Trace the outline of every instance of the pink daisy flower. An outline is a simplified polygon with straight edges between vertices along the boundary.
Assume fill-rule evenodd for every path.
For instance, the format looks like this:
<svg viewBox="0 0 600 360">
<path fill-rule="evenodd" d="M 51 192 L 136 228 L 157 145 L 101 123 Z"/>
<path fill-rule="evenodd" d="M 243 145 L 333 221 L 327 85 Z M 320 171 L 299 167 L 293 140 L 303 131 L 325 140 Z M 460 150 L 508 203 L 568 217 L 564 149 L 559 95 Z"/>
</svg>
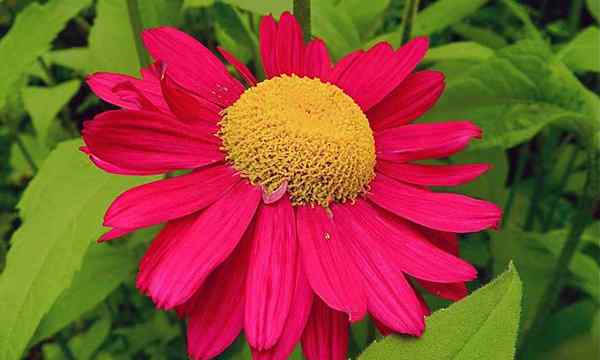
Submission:
<svg viewBox="0 0 600 360">
<path fill-rule="evenodd" d="M 443 74 L 433 71 L 413 71 L 428 49 L 428 40 L 419 37 L 397 50 L 383 42 L 366 51 L 356 50 L 333 65 L 324 42 L 316 38 L 305 45 L 299 25 L 291 14 L 285 12 L 278 23 L 269 15 L 260 23 L 260 53 L 267 79 L 259 83 L 247 67 L 221 48 L 221 55 L 236 69 L 245 85 L 230 74 L 224 64 L 198 41 L 176 29 L 165 27 L 144 31 L 143 39 L 156 64 L 142 70 L 142 79 L 112 73 L 96 73 L 87 82 L 99 97 L 123 109 L 104 112 L 85 124 L 83 135 L 86 146 L 82 148 L 97 166 L 114 174 L 133 175 L 161 174 L 188 168 L 189 173 L 136 187 L 120 195 L 107 210 L 104 224 L 112 229 L 99 240 L 106 241 L 150 225 L 166 223 L 142 259 L 136 285 L 162 309 L 174 309 L 188 321 L 188 351 L 193 359 L 215 358 L 243 331 L 256 359 L 286 359 L 299 341 L 307 359 L 346 359 L 349 326 L 369 313 L 382 331 L 419 336 L 424 330 L 424 318 L 430 310 L 415 289 L 415 284 L 445 299 L 456 300 L 468 294 L 464 283 L 477 277 L 475 268 L 458 257 L 457 235 L 497 227 L 502 211 L 491 203 L 452 193 L 432 192 L 428 187 L 458 185 L 472 180 L 490 168 L 485 164 L 453 165 L 421 165 L 414 161 L 447 157 L 465 148 L 471 139 L 481 137 L 481 129 L 466 120 L 432 124 L 410 124 L 434 104 L 444 88 Z"/>
</svg>

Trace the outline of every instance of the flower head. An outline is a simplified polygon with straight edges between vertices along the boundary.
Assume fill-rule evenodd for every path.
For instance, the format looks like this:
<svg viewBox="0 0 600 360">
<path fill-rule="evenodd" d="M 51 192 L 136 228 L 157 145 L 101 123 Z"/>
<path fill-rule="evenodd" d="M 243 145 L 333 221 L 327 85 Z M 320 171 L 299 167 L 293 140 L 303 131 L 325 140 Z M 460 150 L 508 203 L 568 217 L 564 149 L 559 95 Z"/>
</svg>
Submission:
<svg viewBox="0 0 600 360">
<path fill-rule="evenodd" d="M 188 321 L 189 354 L 198 360 L 218 356 L 243 330 L 256 359 L 286 359 L 299 341 L 307 359 L 346 359 L 349 325 L 369 313 L 382 331 L 420 336 L 429 311 L 414 285 L 453 301 L 466 296 L 465 282 L 476 278 L 476 269 L 458 257 L 457 233 L 474 232 L 497 226 L 502 211 L 491 203 L 452 193 L 433 192 L 428 187 L 458 185 L 472 180 L 488 169 L 486 164 L 452 165 L 423 165 L 414 161 L 447 157 L 465 148 L 471 139 L 481 136 L 480 129 L 468 121 L 420 124 L 410 124 L 433 105 L 445 87 L 441 72 L 414 70 L 428 48 L 427 40 L 419 37 L 397 50 L 383 42 L 366 51 L 354 51 L 333 65 L 323 42 L 316 38 L 305 45 L 299 25 L 290 13 L 284 13 L 278 23 L 270 16 L 262 18 L 260 29 L 260 54 L 267 79 L 259 83 L 248 68 L 223 49 L 220 53 L 237 71 L 246 86 L 229 73 L 223 63 L 193 38 L 173 28 L 150 29 L 142 35 L 155 64 L 142 70 L 142 79 L 117 74 L 96 73 L 87 82 L 98 96 L 122 109 L 103 113 L 86 123 L 82 134 L 86 144 L 83 149 L 97 166 L 111 173 L 130 175 L 161 174 L 186 168 L 189 173 L 136 187 L 117 197 L 106 213 L 104 224 L 113 229 L 100 238 L 107 241 L 143 227 L 166 223 L 141 261 L 136 285 L 161 308 L 174 309 Z"/>
</svg>

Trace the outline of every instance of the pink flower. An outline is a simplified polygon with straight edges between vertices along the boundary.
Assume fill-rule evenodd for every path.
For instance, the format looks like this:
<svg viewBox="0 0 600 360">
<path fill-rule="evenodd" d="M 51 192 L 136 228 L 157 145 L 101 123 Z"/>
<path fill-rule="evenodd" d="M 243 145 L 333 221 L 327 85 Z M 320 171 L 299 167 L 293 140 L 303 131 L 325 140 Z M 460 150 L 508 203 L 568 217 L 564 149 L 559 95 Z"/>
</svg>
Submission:
<svg viewBox="0 0 600 360">
<path fill-rule="evenodd" d="M 490 168 L 485 164 L 453 165 L 421 165 L 414 161 L 450 156 L 466 147 L 471 139 L 481 137 L 481 129 L 467 121 L 420 124 L 410 124 L 434 104 L 444 88 L 443 74 L 433 71 L 413 71 L 428 49 L 428 40 L 419 37 L 397 50 L 383 42 L 366 51 L 357 50 L 333 65 L 323 42 L 317 38 L 304 45 L 300 28 L 293 16 L 285 12 L 278 23 L 270 16 L 263 18 L 260 27 L 260 52 L 267 80 L 259 83 L 247 67 L 221 48 L 220 53 L 238 72 L 246 86 L 231 75 L 221 61 L 191 37 L 173 28 L 158 28 L 144 31 L 143 39 L 156 64 L 142 70 L 142 79 L 112 73 L 96 73 L 87 82 L 99 97 L 123 109 L 105 112 L 84 124 L 85 151 L 97 166 L 111 173 L 129 175 L 158 174 L 189 168 L 189 173 L 136 187 L 120 195 L 107 210 L 104 224 L 112 228 L 100 241 L 110 240 L 141 228 L 167 222 L 142 259 L 136 286 L 151 298 L 159 309 L 175 309 L 188 320 L 189 353 L 195 360 L 216 357 L 243 331 L 256 359 L 285 359 L 300 340 L 307 359 L 346 359 L 349 325 L 370 313 L 382 331 L 420 336 L 424 330 L 424 317 L 430 312 L 412 282 L 445 299 L 458 300 L 467 294 L 464 282 L 476 278 L 476 269 L 458 257 L 457 235 L 497 227 L 502 211 L 491 203 L 452 193 L 431 192 L 429 186 L 458 185 L 472 180 Z"/>
</svg>

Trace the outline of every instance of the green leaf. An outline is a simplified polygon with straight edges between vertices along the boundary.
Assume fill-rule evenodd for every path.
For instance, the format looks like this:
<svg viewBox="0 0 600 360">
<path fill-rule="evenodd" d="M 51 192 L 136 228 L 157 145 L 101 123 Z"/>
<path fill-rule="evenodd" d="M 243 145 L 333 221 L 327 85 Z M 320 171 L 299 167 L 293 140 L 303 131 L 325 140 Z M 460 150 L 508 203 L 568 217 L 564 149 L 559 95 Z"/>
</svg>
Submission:
<svg viewBox="0 0 600 360">
<path fill-rule="evenodd" d="M 350 16 L 362 39 L 368 38 L 376 30 L 377 26 L 381 23 L 385 10 L 389 7 L 391 0 L 374 0 L 370 1 L 358 0 L 343 0 L 335 6 L 342 12 L 346 13 Z"/>
<path fill-rule="evenodd" d="M 243 62 L 247 62 L 251 59 L 255 49 L 258 49 L 258 41 L 255 36 L 251 32 L 240 16 L 237 11 L 230 6 L 217 1 L 214 5 L 215 14 L 216 34 L 220 44 Z"/>
<path fill-rule="evenodd" d="M 13 143 L 10 150 L 10 157 L 9 161 L 12 171 L 10 174 L 10 181 L 14 183 L 20 183 L 25 178 L 33 177 L 33 170 L 16 143 Z M 49 153 L 49 149 L 37 138 L 29 134 L 19 134 L 19 137 L 28 151 L 32 158 L 34 163 L 39 167 L 45 160 Z"/>
<path fill-rule="evenodd" d="M 589 71 L 596 72 L 600 72 L 600 29 L 593 25 L 578 33 L 576 37 L 558 52 L 557 57 L 571 69 L 574 71 L 583 72 Z"/>
<path fill-rule="evenodd" d="M 494 51 L 486 47 L 474 42 L 455 42 L 429 49 L 423 61 L 426 62 L 436 62 L 446 60 L 469 60 L 482 61 L 494 56 Z"/>
<path fill-rule="evenodd" d="M 143 25 L 146 28 L 162 26 L 176 26 L 180 23 L 181 11 L 183 0 L 145 0 L 141 1 L 138 1 L 139 10 Z"/>
<path fill-rule="evenodd" d="M 578 336 L 591 332 L 594 321 L 594 317 L 598 311 L 598 305 L 588 300 L 584 300 L 563 308 L 548 318 L 548 319 L 539 333 L 533 335 L 524 346 L 523 359 L 548 359 L 553 351 L 562 344 Z"/>
<path fill-rule="evenodd" d="M 533 22 L 530 17 L 527 8 L 523 5 L 513 0 L 502 0 L 502 2 L 514 16 L 522 22 L 524 26 L 525 30 L 525 37 L 533 38 L 538 41 L 542 41 L 542 35 Z"/>
<path fill-rule="evenodd" d="M 484 27 L 479 27 L 469 24 L 463 22 L 452 26 L 452 31 L 467 39 L 478 43 L 489 48 L 496 49 L 502 48 L 507 45 L 507 41 L 503 37 L 492 30 Z"/>
<path fill-rule="evenodd" d="M 180 334 L 178 325 L 169 323 L 167 315 L 163 312 L 154 312 L 151 320 L 128 327 L 115 329 L 114 333 L 125 337 L 128 343 L 127 354 L 131 356 L 130 358 L 137 353 L 143 350 L 151 344 L 157 342 L 161 344 L 166 344 L 171 340 Z"/>
<path fill-rule="evenodd" d="M 8 32 L 0 41 L 0 80 L 0 109 L 4 107 L 7 95 L 15 89 L 15 85 L 23 74 L 29 70 L 38 57 L 48 51 L 54 38 L 64 27 L 68 20 L 90 4 L 92 0 L 52 0 L 43 5 L 32 3 L 18 15 L 13 25 Z"/>
<path fill-rule="evenodd" d="M 122 0 L 99 0 L 96 9 L 96 18 L 88 39 L 92 62 L 91 71 L 106 71 L 123 73 L 135 76 L 139 74 L 139 61 L 137 55 L 133 32 L 130 25 L 127 7 L 127 2 Z"/>
<path fill-rule="evenodd" d="M 446 309 L 439 310 L 426 319 L 426 330 L 421 338 L 390 336 L 370 346 L 358 359 L 364 360 L 377 359 L 418 359 L 422 360 L 463 359 L 512 359 L 515 352 L 515 344 L 519 322 L 521 294 L 521 283 L 517 272 L 512 263 L 505 273 L 489 284 L 462 300 L 453 304 Z"/>
<path fill-rule="evenodd" d="M 79 139 L 62 143 L 53 151 L 25 191 L 18 206 L 23 223 L 13 235 L 11 248 L 8 254 L 6 267 L 0 278 L 0 359 L 15 359 L 19 357 L 36 329 L 44 314 L 48 312 L 62 292 L 71 285 L 74 274 L 81 266 L 82 260 L 89 246 L 104 231 L 101 225 L 103 213 L 111 200 L 124 190 L 150 180 L 146 178 L 124 177 L 107 174 L 95 168 L 78 149 L 81 145 Z"/>
<path fill-rule="evenodd" d="M 353 23 L 351 17 L 346 13 L 341 11 L 337 8 L 327 1 L 312 1 L 311 22 L 313 35 L 322 39 L 327 43 L 329 51 L 334 59 L 338 59 L 350 52 L 357 49 L 361 46 L 360 38 L 356 28 Z"/>
<path fill-rule="evenodd" d="M 291 11 L 293 7 L 292 0 L 222 0 L 229 4 L 251 12 L 263 15 L 271 14 L 277 17 L 284 11 Z M 201 4 L 207 0 L 200 0 Z M 313 6 L 315 6 L 317 2 L 313 2 Z"/>
<path fill-rule="evenodd" d="M 72 338 L 68 343 L 69 348 L 77 360 L 88 360 L 93 358 L 93 356 L 103 343 L 110 333 L 111 323 L 110 318 L 106 317 L 95 321 L 91 327 L 87 331 Z M 43 347 L 44 359 L 47 360 L 57 360 L 64 359 L 64 354 L 58 345 L 54 344 L 48 344 Z"/>
<path fill-rule="evenodd" d="M 449 119 L 470 119 L 483 129 L 483 139 L 472 143 L 471 148 L 487 148 L 495 146 L 509 148 L 528 140 L 544 127 L 551 123 L 560 121 L 571 126 L 599 126 L 594 123 L 598 98 L 583 87 L 563 65 L 552 60 L 552 55 L 544 45 L 535 41 L 524 41 L 498 51 L 497 55 L 471 68 L 463 75 L 449 80 L 446 91 L 434 108 L 423 117 L 423 121 L 445 121 Z M 578 130 L 583 134 L 589 133 L 589 130 Z"/>
<path fill-rule="evenodd" d="M 33 86 L 25 87 L 22 91 L 22 95 L 26 111 L 28 112 L 31 117 L 38 139 L 44 144 L 47 138 L 49 129 L 53 120 L 55 119 L 59 112 L 77 92 L 81 84 L 80 80 L 70 80 L 55 86 L 49 87 L 43 87 Z"/>
<path fill-rule="evenodd" d="M 87 251 L 83 261 L 82 268 L 75 274 L 71 286 L 62 293 L 40 323 L 32 343 L 36 343 L 52 335 L 79 318 L 82 314 L 92 309 L 105 298 L 134 272 L 137 266 L 137 258 L 125 248 L 106 244 L 93 244 Z"/>
<path fill-rule="evenodd" d="M 42 58 L 49 64 L 54 64 L 63 66 L 74 70 L 83 75 L 85 75 L 93 71 L 94 67 L 91 54 L 91 50 L 87 47 L 76 47 L 57 50 L 46 53 Z"/>
<path fill-rule="evenodd" d="M 418 13 L 413 31 L 414 35 L 422 36 L 431 34 L 442 30 L 449 26 L 457 23 L 475 12 L 490 0 L 439 0 L 430 5 Z"/>
<path fill-rule="evenodd" d="M 597 0 L 586 0 L 587 8 L 594 18 L 595 18 L 596 22 L 600 22 L 600 2 Z"/>
</svg>

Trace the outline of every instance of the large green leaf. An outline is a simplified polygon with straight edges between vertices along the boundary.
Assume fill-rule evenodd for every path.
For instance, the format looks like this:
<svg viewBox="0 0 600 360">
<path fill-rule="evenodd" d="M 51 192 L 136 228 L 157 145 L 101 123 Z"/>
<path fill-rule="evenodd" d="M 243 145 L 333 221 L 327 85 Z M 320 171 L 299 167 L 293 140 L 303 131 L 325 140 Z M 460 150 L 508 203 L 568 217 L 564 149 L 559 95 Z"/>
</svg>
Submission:
<svg viewBox="0 0 600 360">
<path fill-rule="evenodd" d="M 83 260 L 82 268 L 75 274 L 71 286 L 64 291 L 56 301 L 50 310 L 43 318 L 31 343 L 35 343 L 52 335 L 76 319 L 102 301 L 120 284 L 131 275 L 137 266 L 136 257 L 124 247 L 111 246 L 107 244 L 96 244 L 89 247 Z"/>
<path fill-rule="evenodd" d="M 450 119 L 470 119 L 483 129 L 483 139 L 472 144 L 471 148 L 486 148 L 496 146 L 509 148 L 528 140 L 544 127 L 551 123 L 560 121 L 574 125 L 586 124 L 597 128 L 596 111 L 599 102 L 598 97 L 585 89 L 561 63 L 552 60 L 552 55 L 544 45 L 536 41 L 525 41 L 498 51 L 497 55 L 478 65 L 472 67 L 464 74 L 449 81 L 446 91 L 434 108 L 422 118 L 426 121 L 444 121 Z"/>
<path fill-rule="evenodd" d="M 88 39 L 92 62 L 90 71 L 108 71 L 129 74 L 135 76 L 139 74 L 140 65 L 137 54 L 135 45 L 133 32 L 130 24 L 126 1 L 120 0 L 99 0 L 96 9 L 96 18 Z"/>
<path fill-rule="evenodd" d="M 415 35 L 429 35 L 459 22 L 476 11 L 482 6 L 490 0 L 439 0 L 430 5 L 418 13 L 413 31 Z"/>
<path fill-rule="evenodd" d="M 82 144 L 78 139 L 60 144 L 47 159 L 24 193 L 19 205 L 20 214 L 23 222 L 12 238 L 12 246 L 8 254 L 6 267 L 0 278 L 0 360 L 18 359 L 42 318 L 51 308 L 61 293 L 71 285 L 74 274 L 80 267 L 87 248 L 103 231 L 101 224 L 103 214 L 110 201 L 123 190 L 149 180 L 145 178 L 124 177 L 107 174 L 95 168 L 78 149 Z"/>
<path fill-rule="evenodd" d="M 57 50 L 46 53 L 43 57 L 46 63 L 60 65 L 72 69 L 83 75 L 87 74 L 94 70 L 94 66 L 91 55 L 91 50 L 87 47 L 75 47 L 71 48 Z"/>
<path fill-rule="evenodd" d="M 423 61 L 426 62 L 434 62 L 450 60 L 468 60 L 483 61 L 493 56 L 494 54 L 493 50 L 474 42 L 456 42 L 443 45 L 438 47 L 430 48 L 427 53 Z"/>
<path fill-rule="evenodd" d="M 82 83 L 78 80 L 70 80 L 55 86 L 49 87 L 43 87 L 33 86 L 25 87 L 22 91 L 22 95 L 25 108 L 31 117 L 34 128 L 37 134 L 38 139 L 43 143 L 45 143 L 52 122 L 59 112 L 76 93 Z"/>
<path fill-rule="evenodd" d="M 162 26 L 166 25 L 175 26 L 179 24 L 181 15 L 181 9 L 183 0 L 145 0 L 141 1 L 138 1 L 139 10 L 143 25 L 145 28 Z"/>
<path fill-rule="evenodd" d="M 292 0 L 222 0 L 227 3 L 248 11 L 263 15 L 270 14 L 277 16 L 283 12 L 292 10 Z M 204 4 L 207 0 L 202 0 L 198 2 Z"/>
<path fill-rule="evenodd" d="M 327 1 L 312 1 L 311 22 L 313 35 L 323 39 L 326 43 L 334 59 L 338 59 L 350 52 L 357 49 L 361 46 L 360 38 L 356 28 L 353 23 L 352 19 L 348 13 L 342 11 Z"/>
<path fill-rule="evenodd" d="M 382 18 L 386 9 L 389 7 L 391 0 L 374 0 L 370 1 L 358 0 L 343 0 L 338 3 L 337 8 L 346 13 L 350 16 L 354 24 L 357 28 L 360 34 L 362 39 L 368 38 L 376 29 L 378 25 L 381 25 Z"/>
<path fill-rule="evenodd" d="M 49 49 L 52 41 L 64 27 L 68 20 L 74 16 L 82 9 L 90 5 L 91 0 L 53 0 L 43 5 L 34 2 L 21 12 L 8 32 L 0 41 L 0 80 L 0 109 L 4 107 L 8 93 L 15 90 L 15 85 L 23 74 L 31 68 L 35 60 Z"/>
<path fill-rule="evenodd" d="M 600 72 L 600 29 L 595 26 L 587 28 L 579 33 L 577 35 L 574 39 L 561 49 L 557 55 L 559 59 L 563 61 L 568 67 L 575 71 L 586 72 L 584 71 Z"/>
<path fill-rule="evenodd" d="M 439 310 L 426 319 L 426 330 L 421 338 L 389 336 L 383 340 L 372 345 L 360 356 L 360 360 L 383 359 L 415 359 L 424 360 L 463 359 L 467 360 L 491 359 L 512 359 L 515 352 L 515 344 L 519 322 L 521 294 L 521 283 L 516 269 L 510 264 L 509 270 L 492 282 L 466 298 L 452 305 L 446 309 Z"/>
<path fill-rule="evenodd" d="M 600 23 L 600 2 L 597 0 L 586 0 L 587 7 L 589 11 L 598 23 L 599 21 Z"/>
</svg>

